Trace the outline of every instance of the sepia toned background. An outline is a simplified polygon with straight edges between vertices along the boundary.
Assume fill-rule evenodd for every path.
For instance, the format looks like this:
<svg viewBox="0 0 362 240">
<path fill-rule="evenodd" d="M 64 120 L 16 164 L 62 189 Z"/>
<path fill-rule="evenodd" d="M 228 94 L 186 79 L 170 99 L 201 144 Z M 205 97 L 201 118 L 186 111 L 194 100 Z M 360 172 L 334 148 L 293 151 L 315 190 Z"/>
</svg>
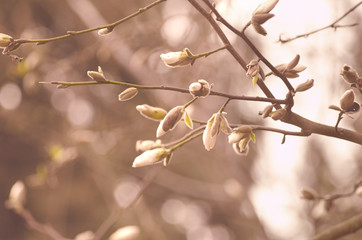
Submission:
<svg viewBox="0 0 362 240">
<path fill-rule="evenodd" d="M 225 135 L 220 134 L 214 149 L 207 153 L 200 137 L 176 150 L 168 167 L 157 165 L 135 169 L 131 167 L 133 159 L 138 155 L 134 147 L 137 140 L 154 139 L 158 123 L 143 118 L 136 110 L 136 105 L 147 104 L 169 110 L 177 105 L 183 105 L 191 99 L 189 94 L 161 91 L 142 91 L 133 99 L 127 102 L 118 102 L 118 95 L 124 88 L 112 85 L 84 86 L 56 89 L 56 85 L 38 84 L 43 81 L 89 81 L 86 72 L 101 66 L 108 79 L 138 84 L 175 86 L 185 88 L 192 82 L 202 79 L 214 84 L 214 90 L 234 94 L 263 96 L 259 89 L 254 88 L 243 70 L 228 53 L 223 51 L 197 61 L 192 67 L 170 69 L 165 66 L 159 57 L 161 53 L 181 50 L 186 47 L 194 53 L 206 52 L 221 47 L 222 43 L 205 19 L 187 1 L 170 0 L 120 25 L 110 35 L 100 36 L 95 32 L 42 45 L 24 45 L 14 52 L 25 59 L 19 64 L 5 55 L 0 57 L 0 239 L 46 240 L 50 238 L 28 228 L 25 221 L 4 205 L 12 185 L 18 180 L 24 181 L 27 189 L 26 207 L 39 222 L 51 225 L 65 237 L 71 239 L 80 233 L 89 230 L 95 232 L 116 208 L 126 206 L 139 190 L 144 176 L 159 171 L 140 199 L 122 214 L 103 239 L 119 227 L 136 224 L 142 230 L 139 239 L 233 240 L 238 239 L 307 239 L 325 228 L 361 212 L 362 198 L 355 196 L 338 200 L 329 212 L 323 211 L 318 204 L 300 199 L 300 189 L 312 188 L 322 195 L 350 191 L 361 175 L 362 150 L 360 145 L 322 136 L 288 137 L 283 145 L 281 134 L 256 132 L 256 144 L 251 144 L 248 156 L 239 156 L 234 153 Z M 299 1 L 279 1 L 273 12 L 276 16 L 265 25 L 269 35 L 263 37 L 248 29 L 248 35 L 274 65 L 290 61 L 298 53 L 301 57 L 300 63 L 308 67 L 299 79 L 290 80 L 294 86 L 310 78 L 315 79 L 315 86 L 310 90 L 296 96 L 293 111 L 312 120 L 334 126 L 338 114 L 327 107 L 332 104 L 338 105 L 340 96 L 349 88 L 339 75 L 342 65 L 349 64 L 362 74 L 361 26 L 324 31 L 286 44 L 277 43 L 280 33 L 284 37 L 291 37 L 330 24 L 359 1 Z M 0 31 L 16 38 L 32 39 L 47 38 L 64 34 L 69 30 L 80 30 L 113 22 L 134 12 L 153 1 L 125 0 L 14 0 L 3 0 L 0 9 Z M 298 129 L 269 119 L 263 120 L 257 113 L 265 107 L 265 103 L 233 101 L 226 108 L 228 122 L 238 124 L 258 124 L 293 130 Z M 262 1 L 216 1 L 218 8 L 228 21 L 240 29 L 248 22 L 252 12 Z M 211 96 L 192 104 L 190 114 L 195 119 L 206 121 L 221 107 L 225 99 Z M 229 32 L 225 31 L 239 53 L 248 61 L 255 57 L 244 43 Z M 286 89 L 279 79 L 271 77 L 266 82 L 278 98 L 284 98 Z M 362 132 L 362 117 L 356 114 L 353 119 L 345 117 L 340 126 Z M 189 130 L 182 123 L 175 130 L 162 137 L 162 142 L 170 142 L 182 137 Z M 361 23 L 362 8 L 358 8 L 341 23 Z M 342 239 L 360 239 L 362 234 L 358 232 Z M 362 102 L 361 94 L 356 93 L 357 101 Z"/>
</svg>

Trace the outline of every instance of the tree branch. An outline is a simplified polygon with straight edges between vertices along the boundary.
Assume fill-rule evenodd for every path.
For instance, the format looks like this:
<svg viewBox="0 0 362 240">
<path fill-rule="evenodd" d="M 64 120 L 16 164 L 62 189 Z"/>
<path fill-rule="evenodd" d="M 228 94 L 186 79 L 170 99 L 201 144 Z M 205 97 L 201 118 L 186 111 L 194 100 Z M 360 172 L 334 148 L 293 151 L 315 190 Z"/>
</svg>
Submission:
<svg viewBox="0 0 362 240">
<path fill-rule="evenodd" d="M 291 38 L 286 39 L 282 39 L 282 34 L 279 35 L 279 39 L 278 42 L 283 43 L 285 43 L 298 39 L 298 38 L 307 37 L 311 35 L 319 32 L 329 28 L 334 28 L 335 30 L 339 28 L 346 27 L 350 27 L 357 26 L 358 24 L 358 23 L 343 25 L 338 25 L 336 24 L 352 12 L 358 7 L 362 4 L 362 1 L 358 3 L 344 14 L 339 18 L 332 23 L 326 26 L 309 32 L 302 34 L 296 36 Z"/>
<path fill-rule="evenodd" d="M 353 217 L 335 225 L 331 227 L 316 235 L 311 239 L 313 240 L 334 240 L 339 238 L 340 237 L 353 233 L 362 228 L 362 213 L 359 214 Z"/>
</svg>

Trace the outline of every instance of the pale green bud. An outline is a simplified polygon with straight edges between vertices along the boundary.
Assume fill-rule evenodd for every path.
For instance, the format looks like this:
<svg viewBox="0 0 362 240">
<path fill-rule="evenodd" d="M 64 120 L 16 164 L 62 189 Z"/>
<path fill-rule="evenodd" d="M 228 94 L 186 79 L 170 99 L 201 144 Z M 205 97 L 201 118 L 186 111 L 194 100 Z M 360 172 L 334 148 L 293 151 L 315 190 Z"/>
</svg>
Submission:
<svg viewBox="0 0 362 240">
<path fill-rule="evenodd" d="M 173 68 L 178 67 L 183 67 L 189 65 L 189 64 L 192 65 L 195 60 L 192 56 L 192 55 L 188 49 L 184 49 L 184 51 L 176 52 L 170 52 L 165 54 L 161 54 L 160 56 L 166 66 Z"/>
<path fill-rule="evenodd" d="M 171 151 L 167 149 L 163 148 L 154 148 L 156 149 L 147 150 L 137 157 L 135 159 L 133 163 L 132 167 L 140 167 L 154 164 L 161 161 L 170 154 L 171 154 Z"/>
<path fill-rule="evenodd" d="M 14 39 L 10 36 L 6 34 L 0 33 L 0 46 L 1 48 L 5 48 L 9 46 L 10 43 L 14 41 Z"/>
<path fill-rule="evenodd" d="M 137 111 L 139 111 L 141 115 L 148 119 L 156 121 L 160 121 L 166 116 L 167 112 L 167 111 L 163 109 L 158 107 L 155 107 L 145 104 L 141 105 L 136 106 Z"/>
</svg>

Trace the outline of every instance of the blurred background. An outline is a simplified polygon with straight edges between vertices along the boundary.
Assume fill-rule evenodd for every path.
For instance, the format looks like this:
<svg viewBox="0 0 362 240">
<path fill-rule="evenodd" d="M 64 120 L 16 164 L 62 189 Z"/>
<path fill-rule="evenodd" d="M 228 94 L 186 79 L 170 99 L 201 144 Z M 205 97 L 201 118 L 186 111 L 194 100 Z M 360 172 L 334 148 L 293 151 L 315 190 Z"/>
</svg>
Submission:
<svg viewBox="0 0 362 240">
<path fill-rule="evenodd" d="M 24 45 L 14 52 L 25 59 L 20 64 L 3 55 L 0 59 L 0 202 L 4 203 L 13 184 L 18 180 L 24 181 L 27 189 L 26 207 L 39 222 L 51 225 L 65 237 L 71 239 L 81 232 L 96 231 L 106 218 L 120 206 L 125 206 L 138 191 L 143 177 L 155 171 L 160 171 L 137 203 L 121 215 L 103 239 L 120 227 L 134 224 L 140 228 L 140 239 L 234 240 L 239 239 L 307 239 L 329 226 L 360 213 L 362 199 L 356 196 L 336 201 L 331 210 L 326 212 L 316 203 L 300 199 L 300 190 L 305 187 L 314 189 L 321 195 L 350 191 L 361 175 L 362 150 L 360 145 L 322 136 L 288 137 L 282 146 L 282 134 L 256 132 L 257 144 L 251 144 L 248 156 L 237 156 L 224 135 L 220 133 L 214 150 L 206 152 L 199 137 L 176 151 L 168 167 L 157 165 L 135 169 L 131 167 L 136 155 L 135 144 L 137 140 L 154 140 L 158 123 L 143 118 L 136 110 L 136 105 L 147 104 L 169 110 L 190 100 L 191 96 L 183 93 L 160 91 L 142 91 L 133 99 L 127 102 L 118 102 L 118 94 L 125 89 L 118 85 L 78 86 L 57 90 L 55 85 L 39 84 L 40 81 L 89 81 L 86 72 L 101 66 L 108 79 L 138 84 L 175 86 L 186 88 L 191 83 L 203 78 L 214 85 L 214 90 L 235 94 L 263 96 L 261 91 L 253 87 L 245 72 L 227 52 L 223 51 L 206 58 L 197 60 L 194 66 L 174 69 L 167 68 L 160 59 L 159 54 L 188 48 L 195 54 L 222 47 L 222 43 L 204 18 L 187 1 L 169 0 L 120 25 L 110 35 L 98 36 L 96 32 L 38 46 Z M 359 1 L 294 0 L 279 2 L 273 12 L 276 16 L 265 24 L 268 35 L 263 37 L 248 29 L 248 34 L 269 60 L 275 65 L 288 62 L 297 54 L 301 55 L 301 63 L 309 68 L 298 78 L 290 81 L 295 86 L 309 78 L 315 79 L 315 86 L 310 90 L 296 96 L 294 111 L 312 120 L 331 125 L 335 124 L 338 113 L 327 108 L 330 104 L 338 105 L 340 96 L 350 87 L 339 77 L 340 70 L 345 63 L 351 65 L 362 75 L 361 26 L 335 30 L 331 29 L 285 44 L 276 43 L 280 34 L 287 38 L 330 24 Z M 80 30 L 113 22 L 134 12 L 153 1 L 127 0 L 16 0 L 2 1 L 0 11 L 0 31 L 16 38 L 30 39 L 47 38 L 65 34 L 69 30 Z M 291 130 L 299 129 L 268 119 L 262 120 L 257 112 L 265 107 L 265 103 L 233 101 L 226 108 L 229 123 L 259 124 Z M 0 239 L 42 240 L 50 237 L 29 229 L 23 219 L 0 203 Z M 248 22 L 252 12 L 262 1 L 225 0 L 216 2 L 217 7 L 226 19 L 240 29 Z M 189 113 L 193 118 L 206 121 L 220 108 L 225 99 L 212 96 L 194 102 Z M 242 41 L 226 31 L 237 51 L 248 61 L 255 57 Z M 284 98 L 286 89 L 279 79 L 271 77 L 266 83 L 278 98 Z M 362 132 L 362 117 L 343 118 L 340 126 Z M 181 124 L 161 139 L 165 143 L 181 138 L 189 130 Z M 362 8 L 358 8 L 340 24 L 361 23 Z M 362 235 L 360 231 L 343 239 L 360 239 Z M 356 92 L 357 101 L 362 102 L 361 94 Z"/>
</svg>

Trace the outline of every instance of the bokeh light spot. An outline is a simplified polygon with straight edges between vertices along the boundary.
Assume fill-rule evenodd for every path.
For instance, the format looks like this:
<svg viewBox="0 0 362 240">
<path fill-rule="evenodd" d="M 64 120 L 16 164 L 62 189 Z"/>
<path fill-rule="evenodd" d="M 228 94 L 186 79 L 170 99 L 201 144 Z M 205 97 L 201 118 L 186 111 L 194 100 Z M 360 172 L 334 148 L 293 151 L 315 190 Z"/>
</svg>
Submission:
<svg viewBox="0 0 362 240">
<path fill-rule="evenodd" d="M 11 110 L 15 109 L 20 105 L 22 98 L 22 94 L 20 89 L 16 84 L 12 83 L 7 83 L 1 88 L 0 93 L 0 104 L 3 108 L 7 110 Z"/>
</svg>

